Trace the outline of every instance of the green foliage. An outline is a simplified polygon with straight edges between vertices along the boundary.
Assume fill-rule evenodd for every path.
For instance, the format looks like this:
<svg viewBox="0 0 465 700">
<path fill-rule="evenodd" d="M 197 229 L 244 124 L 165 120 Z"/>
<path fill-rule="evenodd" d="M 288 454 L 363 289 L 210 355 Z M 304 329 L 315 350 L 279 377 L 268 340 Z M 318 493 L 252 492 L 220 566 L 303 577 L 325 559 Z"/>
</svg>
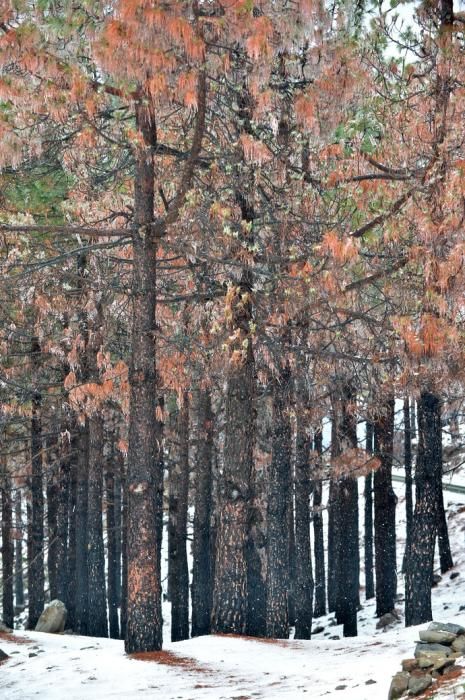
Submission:
<svg viewBox="0 0 465 700">
<path fill-rule="evenodd" d="M 70 185 L 69 178 L 58 165 L 49 168 L 37 167 L 22 173 L 15 172 L 3 175 L 2 190 L 3 208 L 8 211 L 32 215 L 37 223 L 45 222 L 50 223 L 61 223 L 63 219 L 61 204 L 67 197 L 67 193 Z"/>
</svg>

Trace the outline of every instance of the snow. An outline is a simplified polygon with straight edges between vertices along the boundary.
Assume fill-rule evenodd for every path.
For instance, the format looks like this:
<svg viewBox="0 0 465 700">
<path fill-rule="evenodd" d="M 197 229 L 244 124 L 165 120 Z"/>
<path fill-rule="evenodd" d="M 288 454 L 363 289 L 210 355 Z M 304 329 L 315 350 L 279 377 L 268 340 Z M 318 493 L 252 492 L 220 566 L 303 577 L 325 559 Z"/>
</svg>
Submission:
<svg viewBox="0 0 465 700">
<path fill-rule="evenodd" d="M 359 638 L 343 639 L 340 627 L 336 626 L 332 614 L 315 620 L 314 624 L 325 628 L 310 641 L 268 641 L 226 636 L 210 636 L 164 645 L 165 654 L 157 661 L 144 661 L 127 658 L 121 641 L 66 635 L 52 635 L 34 632 L 16 632 L 17 641 L 6 641 L 0 637 L 0 648 L 10 655 L 10 661 L 0 666 L 0 699 L 5 700 L 30 700 L 38 697 L 44 700 L 84 700 L 88 699 L 160 697 L 164 700 L 243 700 L 261 698 L 265 700 L 331 697 L 347 700 L 371 700 L 375 697 L 386 699 L 392 675 L 399 670 L 401 659 L 412 657 L 419 628 L 404 629 L 402 621 L 386 631 L 376 629 L 374 601 L 365 602 L 362 576 L 361 598 L 363 609 L 359 614 Z M 465 603 L 465 495 L 445 492 L 452 548 L 459 576 L 453 579 L 447 573 L 433 592 L 434 619 L 465 624 L 465 610 L 459 610 Z M 398 565 L 402 562 L 405 522 L 402 484 L 395 483 L 398 496 Z M 436 696 L 442 700 L 461 696 L 464 679 L 458 679 L 455 690 L 441 689 Z M 399 574 L 399 591 L 398 610 L 403 615 L 403 579 Z M 170 605 L 164 603 L 165 617 Z M 361 502 L 361 521 L 364 515 Z"/>
</svg>

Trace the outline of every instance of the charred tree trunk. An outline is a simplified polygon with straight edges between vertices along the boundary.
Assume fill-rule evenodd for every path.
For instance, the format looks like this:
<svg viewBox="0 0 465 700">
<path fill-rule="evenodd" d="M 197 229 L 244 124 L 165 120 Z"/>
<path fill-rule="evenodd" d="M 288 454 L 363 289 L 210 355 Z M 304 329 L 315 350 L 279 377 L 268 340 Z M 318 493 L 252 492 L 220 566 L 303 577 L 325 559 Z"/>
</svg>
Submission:
<svg viewBox="0 0 465 700">
<path fill-rule="evenodd" d="M 118 554 L 116 545 L 118 534 L 116 526 L 115 509 L 116 511 L 115 486 L 115 476 L 114 472 L 115 464 L 115 451 L 112 444 L 109 447 L 109 455 L 106 461 L 105 483 L 106 520 L 107 542 L 108 574 L 108 606 L 109 628 L 110 638 L 119 639 L 120 635 L 118 613 L 118 575 L 117 558 Z M 110 439 L 114 438 L 113 432 Z"/>
<path fill-rule="evenodd" d="M 223 472 L 219 487 L 218 502 L 215 571 L 212 619 L 212 630 L 216 632 L 244 634 L 247 622 L 247 550 L 250 522 L 250 494 L 255 424 L 255 367 L 250 329 L 252 319 L 251 290 L 251 275 L 244 270 L 240 286 L 235 289 L 231 300 L 232 314 L 232 329 L 239 331 L 231 349 L 231 358 L 228 371 L 228 383 L 226 397 L 225 435 Z M 238 364 L 233 358 L 236 351 L 241 359 Z"/>
<path fill-rule="evenodd" d="M 14 559 L 13 530 L 13 511 L 11 487 L 11 479 L 6 470 L 6 465 L 3 457 L 3 474 L 0 474 L 1 492 L 1 505 L 2 521 L 1 525 L 2 543 L 1 554 L 2 552 L 2 620 L 7 627 L 14 628 L 14 599 L 13 595 L 14 581 Z"/>
<path fill-rule="evenodd" d="M 70 484 L 71 448 L 70 441 L 63 430 L 64 436 L 59 447 L 60 453 L 57 457 L 58 463 L 57 490 L 55 495 L 57 503 L 56 510 L 55 559 L 56 583 L 56 597 L 67 605 L 68 585 L 68 513 L 70 493 Z"/>
<path fill-rule="evenodd" d="M 405 596 L 406 600 L 405 614 L 406 618 L 406 626 L 421 624 L 432 619 L 431 600 L 431 586 L 437 519 L 437 478 L 442 469 L 441 455 L 442 449 L 440 437 L 441 433 L 440 406 L 437 396 L 428 391 L 422 391 L 418 407 L 418 447 L 415 480 L 415 489 L 416 493 L 411 545 L 407 563 Z"/>
<path fill-rule="evenodd" d="M 103 536 L 102 510 L 103 494 L 103 453 L 104 435 L 103 418 L 97 413 L 89 417 L 89 449 L 88 472 L 88 507 L 87 520 L 88 580 L 88 621 L 87 632 L 90 636 L 103 637 L 108 637 L 107 608 L 105 578 L 105 560 Z"/>
<path fill-rule="evenodd" d="M 176 426 L 175 439 L 178 443 L 174 453 L 174 458 L 170 463 L 169 486 L 168 556 L 168 586 L 171 603 L 171 641 L 181 641 L 189 637 L 189 578 L 186 547 L 187 537 L 188 490 L 189 482 L 189 411 L 188 394 L 184 391 L 176 417 Z"/>
<path fill-rule="evenodd" d="M 57 583 L 58 572 L 58 498 L 60 486 L 59 485 L 59 463 L 57 437 L 53 436 L 47 440 L 46 477 L 47 517 L 47 528 L 48 546 L 47 557 L 48 579 L 50 595 L 50 600 L 58 599 L 58 581 Z"/>
<path fill-rule="evenodd" d="M 127 601 L 128 579 L 127 535 L 128 529 L 128 507 L 127 484 L 127 478 L 126 465 L 123 464 L 121 475 L 122 505 L 121 530 L 121 599 L 120 616 L 121 638 L 125 639 L 127 624 Z"/>
<path fill-rule="evenodd" d="M 403 404 L 404 440 L 404 458 L 405 480 L 405 497 L 406 519 L 406 540 L 404 556 L 402 568 L 403 573 L 406 573 L 407 562 L 411 543 L 413 520 L 413 490 L 412 467 L 412 440 L 411 417 L 411 411 L 409 398 L 405 397 Z"/>
<path fill-rule="evenodd" d="M 289 543 L 288 510 L 290 501 L 291 471 L 291 431 L 290 420 L 287 414 L 290 390 L 290 371 L 285 367 L 281 372 L 279 381 L 275 379 L 273 383 L 273 421 L 272 454 L 269 476 L 269 485 L 267 515 L 267 571 L 266 588 L 267 592 L 266 609 L 267 637 L 288 639 L 289 633 L 288 599 L 289 587 Z"/>
<path fill-rule="evenodd" d="M 314 612 L 314 617 L 319 617 L 326 614 L 326 587 L 325 564 L 324 539 L 322 504 L 322 483 L 321 476 L 320 473 L 313 483 L 313 507 L 314 511 L 313 516 L 314 544 L 315 574 L 315 586 L 314 595 L 315 599 Z M 323 433 L 321 428 L 315 431 L 313 449 L 318 456 L 317 469 L 321 470 L 321 461 L 323 450 Z"/>
<path fill-rule="evenodd" d="M 358 483 L 356 478 L 348 475 L 343 475 L 338 480 L 336 486 L 336 560 L 336 593 L 335 610 L 338 623 L 343 625 L 343 633 L 345 637 L 357 636 L 357 610 L 359 599 L 359 557 L 358 538 L 359 534 L 358 523 Z M 337 427 L 338 437 L 338 446 L 343 452 L 357 447 L 356 420 L 354 409 L 356 397 L 351 387 L 344 386 L 340 402 L 340 422 Z"/>
<path fill-rule="evenodd" d="M 374 561 L 373 560 L 373 473 L 371 472 L 365 476 L 365 487 L 364 491 L 365 501 L 364 538 L 365 572 L 365 594 L 366 600 L 372 599 L 375 595 L 373 568 Z M 373 455 L 373 424 L 367 420 L 366 425 L 366 451 L 368 455 Z"/>
<path fill-rule="evenodd" d="M 397 500 L 392 485 L 393 434 L 394 430 L 394 398 L 390 398 L 383 407 L 383 412 L 376 419 L 374 426 L 375 453 L 381 463 L 374 476 L 375 547 L 376 583 L 376 615 L 380 617 L 394 609 L 397 585 L 396 556 L 396 531 L 395 512 Z"/>
<path fill-rule="evenodd" d="M 42 395 L 37 386 L 39 379 L 41 350 L 38 338 L 33 336 L 31 346 L 31 362 L 33 374 L 33 380 L 36 386 L 32 396 L 31 445 L 31 524 L 30 533 L 31 537 L 28 566 L 28 599 L 29 613 L 27 625 L 27 629 L 34 629 L 44 607 L 44 555 L 43 551 L 44 537 L 44 511 L 43 478 L 42 421 L 41 423 Z"/>
<path fill-rule="evenodd" d="M 127 620 L 125 646 L 127 652 L 160 650 L 162 643 L 160 551 L 158 487 L 161 480 L 155 419 L 157 388 L 156 359 L 156 260 L 157 242 L 152 224 L 154 216 L 154 153 L 156 145 L 156 133 L 154 119 L 148 108 L 139 101 L 136 106 L 136 124 L 143 143 L 136 149 L 134 211 L 136 227 L 133 237 L 132 325 L 131 354 L 129 374 L 130 400 L 128 462 L 127 482 L 128 492 L 127 548 Z"/>
<path fill-rule="evenodd" d="M 442 427 L 441 414 L 441 404 L 438 397 L 439 405 L 439 414 L 440 418 L 438 428 L 438 434 L 436 438 L 438 446 L 440 465 L 437 470 L 436 493 L 437 491 L 437 534 L 441 573 L 445 573 L 451 569 L 454 565 L 451 552 L 446 515 L 444 506 L 443 487 L 442 479 L 443 475 Z"/>
<path fill-rule="evenodd" d="M 124 458 L 120 450 L 116 450 L 112 448 L 114 463 L 114 507 L 115 529 L 115 575 L 116 595 L 117 607 L 121 608 L 122 590 L 122 478 L 124 467 Z"/>
<path fill-rule="evenodd" d="M 209 390 L 203 390 L 196 388 L 193 393 L 193 413 L 195 417 L 194 430 L 194 460 L 195 490 L 192 557 L 193 555 L 192 586 L 192 628 L 191 633 L 193 637 L 210 634 L 211 625 L 212 595 L 211 528 L 212 502 L 212 460 L 213 438 L 213 418 L 211 404 L 211 396 Z"/>
<path fill-rule="evenodd" d="M 77 461 L 76 486 L 75 547 L 76 583 L 75 614 L 75 631 L 79 634 L 88 635 L 88 594 L 88 539 L 87 535 L 88 521 L 88 474 L 89 452 L 89 432 L 88 419 L 85 424 L 78 427 L 77 450 L 78 448 Z"/>
<path fill-rule="evenodd" d="M 295 587 L 295 639 L 311 639 L 313 597 L 313 581 L 310 536 L 310 493 L 311 489 L 310 464 L 311 438 L 309 428 L 304 414 L 299 411 L 297 418 L 295 454 Z M 305 407 L 301 407 L 303 412 Z"/>
<path fill-rule="evenodd" d="M 67 578 L 68 582 L 67 593 L 65 600 L 68 612 L 66 625 L 70 629 L 77 631 L 76 608 L 77 589 L 76 584 L 76 530 L 77 508 L 77 480 L 79 443 L 76 423 L 72 422 L 74 435 L 72 433 L 70 444 L 69 481 L 70 479 L 69 492 L 68 515 L 68 539 L 67 562 Z"/>
<path fill-rule="evenodd" d="M 335 479 L 331 478 L 329 486 L 328 513 L 328 577 L 327 584 L 328 612 L 333 613 L 336 608 L 336 555 L 337 533 L 337 515 L 336 511 L 337 505 L 337 487 Z M 334 431 L 332 428 L 332 446 L 334 443 Z"/>
<path fill-rule="evenodd" d="M 23 563 L 23 528 L 22 505 L 21 488 L 16 484 L 14 504 L 15 502 L 15 527 L 16 531 L 15 548 L 15 600 L 16 608 L 22 611 L 25 605 L 24 596 Z"/>
</svg>

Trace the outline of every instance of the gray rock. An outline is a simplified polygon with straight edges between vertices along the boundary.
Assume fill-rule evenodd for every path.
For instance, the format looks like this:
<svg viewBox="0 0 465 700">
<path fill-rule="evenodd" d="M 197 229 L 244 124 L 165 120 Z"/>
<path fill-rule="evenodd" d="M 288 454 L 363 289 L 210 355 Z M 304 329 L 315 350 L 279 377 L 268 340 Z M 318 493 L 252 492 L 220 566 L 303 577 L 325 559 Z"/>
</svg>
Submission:
<svg viewBox="0 0 465 700">
<path fill-rule="evenodd" d="M 405 672 L 399 672 L 392 678 L 391 684 L 388 695 L 388 700 L 395 700 L 403 695 L 407 691 L 409 683 L 409 673 Z"/>
<path fill-rule="evenodd" d="M 433 574 L 432 581 L 432 587 L 433 587 L 437 586 L 440 581 L 442 581 L 442 577 L 438 574 Z"/>
<path fill-rule="evenodd" d="M 398 622 L 398 617 L 393 613 L 387 613 L 382 616 L 381 616 L 376 625 L 376 629 L 382 629 L 388 626 L 397 622 Z"/>
<path fill-rule="evenodd" d="M 418 659 L 420 655 L 428 654 L 433 655 L 440 656 L 444 656 L 448 657 L 450 655 L 451 651 L 450 647 L 442 644 L 435 643 L 431 643 L 419 642 L 416 646 L 414 656 Z"/>
<path fill-rule="evenodd" d="M 0 663 L 8 659 L 9 658 L 7 654 L 2 650 L 0 648 Z"/>
<path fill-rule="evenodd" d="M 418 660 L 416 659 L 403 659 L 401 663 L 403 671 L 410 672 L 415 669 L 418 668 Z"/>
<path fill-rule="evenodd" d="M 456 638 L 458 634 L 443 630 L 429 630 L 421 630 L 419 633 L 420 640 L 423 642 L 432 643 L 437 643 L 441 644 L 450 645 Z"/>
<path fill-rule="evenodd" d="M 63 633 L 65 626 L 67 614 L 67 611 L 64 603 L 58 600 L 53 600 L 46 606 L 37 623 L 35 630 L 40 632 L 55 633 Z"/>
<path fill-rule="evenodd" d="M 426 674 L 416 674 L 411 676 L 408 683 L 408 694 L 413 696 L 419 694 L 428 688 L 432 683 L 432 675 L 424 673 Z"/>
<path fill-rule="evenodd" d="M 450 579 L 453 580 L 457 578 L 460 574 L 460 572 L 455 571 L 457 572 L 452 572 L 450 575 Z"/>
<path fill-rule="evenodd" d="M 462 654 L 465 653 L 465 635 L 461 634 L 452 642 L 452 649 L 456 652 L 458 652 Z"/>
<path fill-rule="evenodd" d="M 457 624 L 451 623 L 445 623 L 432 621 L 428 626 L 428 630 L 439 631 L 444 631 L 448 632 L 453 633 L 457 635 L 465 634 L 465 627 Z"/>
<path fill-rule="evenodd" d="M 11 633 L 12 631 L 12 629 L 10 628 L 1 621 L 0 622 L 0 633 Z"/>
<path fill-rule="evenodd" d="M 323 625 L 317 625 L 319 626 L 315 626 L 315 627 L 312 631 L 312 635 L 321 633 L 322 632 L 326 629 L 325 628 Z"/>
</svg>

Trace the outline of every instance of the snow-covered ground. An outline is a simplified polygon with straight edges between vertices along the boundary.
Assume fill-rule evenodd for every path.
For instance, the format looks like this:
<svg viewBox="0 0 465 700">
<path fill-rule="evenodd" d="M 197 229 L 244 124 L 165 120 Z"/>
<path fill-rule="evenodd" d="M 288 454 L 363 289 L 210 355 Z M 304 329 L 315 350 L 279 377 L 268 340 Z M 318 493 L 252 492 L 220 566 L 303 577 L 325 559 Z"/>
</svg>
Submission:
<svg viewBox="0 0 465 700">
<path fill-rule="evenodd" d="M 241 700 L 285 698 L 292 699 L 332 696 L 346 700 L 368 700 L 386 698 L 392 675 L 399 670 L 401 659 L 412 656 L 418 628 L 405 629 L 402 621 L 386 631 L 376 630 L 374 601 L 365 602 L 362 576 L 361 598 L 363 609 L 359 614 L 359 638 L 342 639 L 341 628 L 336 626 L 332 614 L 314 621 L 314 625 L 324 628 L 309 641 L 272 642 L 225 636 L 210 636 L 177 643 L 166 643 L 164 652 L 148 662 L 125 657 L 123 642 L 67 635 L 50 635 L 32 632 L 16 632 L 14 641 L 0 637 L 0 646 L 11 658 L 0 667 L 0 700 L 28 700 L 38 697 L 44 700 L 72 700 L 157 697 L 163 700 Z M 445 575 L 433 592 L 434 619 L 465 624 L 465 495 L 445 492 L 451 539 L 456 566 L 453 571 Z M 399 568 L 401 563 L 404 545 L 403 484 L 395 483 L 398 497 Z M 441 689 L 440 699 L 461 697 L 465 676 L 453 690 Z M 403 615 L 403 579 L 399 574 L 398 612 Z M 451 579 L 450 575 L 458 572 L 458 576 Z M 170 607 L 165 604 L 165 616 Z"/>
</svg>

